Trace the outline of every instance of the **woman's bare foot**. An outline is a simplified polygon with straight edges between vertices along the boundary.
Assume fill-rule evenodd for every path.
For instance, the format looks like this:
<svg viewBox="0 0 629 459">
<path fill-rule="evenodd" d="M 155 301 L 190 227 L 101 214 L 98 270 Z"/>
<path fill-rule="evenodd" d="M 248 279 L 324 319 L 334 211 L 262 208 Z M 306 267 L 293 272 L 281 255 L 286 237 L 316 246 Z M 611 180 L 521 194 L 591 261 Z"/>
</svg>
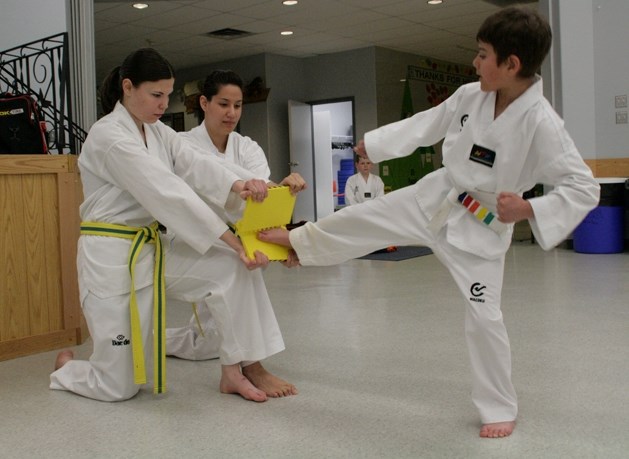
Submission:
<svg viewBox="0 0 629 459">
<path fill-rule="evenodd" d="M 480 433 L 480 437 L 487 438 L 498 438 L 510 436 L 513 431 L 515 427 L 515 421 L 510 421 L 508 422 L 500 422 L 496 423 L 484 424 L 481 428 Z"/>
<path fill-rule="evenodd" d="M 283 246 L 287 247 L 292 248 L 289 238 L 289 231 L 283 228 L 274 228 L 258 232 L 258 237 L 261 241 L 273 243 Z"/>
<path fill-rule="evenodd" d="M 262 366 L 260 362 L 256 362 L 242 368 L 242 373 L 246 378 L 250 380 L 253 385 L 259 389 L 265 392 L 267 396 L 275 398 L 299 394 L 295 386 L 277 377 L 270 373 Z"/>
<path fill-rule="evenodd" d="M 238 394 L 247 400 L 259 402 L 263 402 L 267 400 L 267 395 L 261 390 L 255 387 L 250 380 L 243 375 L 240 370 L 240 365 L 236 364 L 232 365 L 222 365 L 222 374 L 219 387 L 221 393 L 230 394 Z"/>
<path fill-rule="evenodd" d="M 54 367 L 55 371 L 57 370 L 66 364 L 66 363 L 74 358 L 74 354 L 72 350 L 65 350 L 60 352 L 59 352 L 56 358 Z"/>
</svg>

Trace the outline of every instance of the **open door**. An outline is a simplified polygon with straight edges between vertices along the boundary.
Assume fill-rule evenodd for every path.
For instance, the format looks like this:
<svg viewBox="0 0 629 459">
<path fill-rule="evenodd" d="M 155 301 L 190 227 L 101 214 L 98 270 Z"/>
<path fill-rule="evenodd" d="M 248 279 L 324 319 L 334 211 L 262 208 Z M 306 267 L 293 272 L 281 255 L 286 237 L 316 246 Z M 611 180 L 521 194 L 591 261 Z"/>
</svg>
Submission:
<svg viewBox="0 0 629 459">
<path fill-rule="evenodd" d="M 332 162 L 331 133 L 331 120 L 330 113 L 326 111 L 316 112 L 313 112 L 313 137 L 314 157 L 315 197 L 316 208 L 315 215 L 317 220 L 333 213 L 334 209 L 333 172 Z"/>
<path fill-rule="evenodd" d="M 289 100 L 288 105 L 289 125 L 290 171 L 298 173 L 303 177 L 307 184 L 307 188 L 298 194 L 293 215 L 293 222 L 299 222 L 303 220 L 310 221 L 316 221 L 316 200 L 315 196 L 316 188 L 314 177 L 313 123 L 312 110 L 311 105 L 301 102 Z"/>
</svg>

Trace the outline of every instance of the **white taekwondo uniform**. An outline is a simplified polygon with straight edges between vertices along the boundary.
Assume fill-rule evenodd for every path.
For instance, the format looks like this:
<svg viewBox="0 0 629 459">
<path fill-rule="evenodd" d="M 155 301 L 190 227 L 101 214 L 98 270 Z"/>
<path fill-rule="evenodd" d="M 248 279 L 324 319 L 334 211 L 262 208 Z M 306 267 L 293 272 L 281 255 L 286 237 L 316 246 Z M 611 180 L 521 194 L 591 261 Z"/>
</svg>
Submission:
<svg viewBox="0 0 629 459">
<path fill-rule="evenodd" d="M 205 360 L 219 357 L 220 337 L 210 310 L 202 304 L 196 304 L 197 316 L 192 315 L 186 327 L 166 328 L 166 354 L 189 360 Z M 222 160 L 222 164 L 234 164 L 248 171 L 256 178 L 270 181 L 270 171 L 266 157 L 261 147 L 254 140 L 235 132 L 231 132 L 228 138 L 227 145 L 224 153 L 219 152 L 210 137 L 204 123 L 186 132 L 177 133 L 182 137 L 199 147 L 207 154 L 209 153 Z M 225 222 L 235 223 L 239 216 L 214 208 Z M 264 286 L 261 270 L 256 270 L 250 273 L 260 285 Z M 198 331 L 198 326 L 202 326 L 203 334 Z"/>
<path fill-rule="evenodd" d="M 562 241 L 598 203 L 599 187 L 564 127 L 563 122 L 543 96 L 541 78 L 536 77 L 535 83 L 494 120 L 495 92 L 481 92 L 479 83 L 465 84 L 439 106 L 367 133 L 364 140 L 369 159 L 376 162 L 410 154 L 419 146 L 434 144 L 443 138 L 443 166 L 414 184 L 358 206 L 350 206 L 313 224 L 309 223 L 288 233 L 302 265 L 330 265 L 358 257 L 387 245 L 421 244 L 430 247 L 441 262 L 448 268 L 466 301 L 465 331 L 473 375 L 473 400 L 480 412 L 483 424 L 516 419 L 518 402 L 511 380 L 510 347 L 500 307 L 505 252 L 510 245 L 513 226 L 499 224 L 495 231 L 480 221 L 456 199 L 464 190 L 495 214 L 497 193 L 505 191 L 521 194 L 540 182 L 555 187 L 547 194 L 530 200 L 535 216 L 530 223 L 537 241 L 543 249 L 549 250 Z"/>
<path fill-rule="evenodd" d="M 264 284 L 243 265 L 234 251 L 218 239 L 228 228 L 206 203 L 233 209 L 239 208 L 241 199 L 230 190 L 238 175 L 224 167 L 214 158 L 178 137 L 174 131 L 160 122 L 144 125 L 146 144 L 127 110 L 118 102 L 113 112 L 96 122 L 90 130 L 79 158 L 79 164 L 85 199 L 80 208 L 81 220 L 139 227 L 159 221 L 176 236 L 163 235 L 165 258 L 165 281 L 168 296 L 188 302 L 202 301 L 209 307 L 221 333 L 220 357 L 223 364 L 261 360 L 285 348 Z M 128 261 L 131 240 L 83 234 L 79 239 L 77 260 L 81 303 L 93 342 L 93 354 L 88 361 L 72 360 L 51 374 L 51 388 L 72 391 L 84 396 L 105 401 L 125 400 L 136 394 L 140 387 L 134 384 L 130 338 L 129 297 L 131 286 Z M 155 245 L 145 244 L 135 268 L 135 286 L 145 349 L 152 334 L 153 278 Z"/>
<path fill-rule="evenodd" d="M 385 195 L 384 194 L 384 184 L 382 180 L 379 176 L 370 173 L 366 181 L 360 172 L 356 174 L 351 176 L 347 180 L 344 193 L 346 205 L 353 205 Z"/>
</svg>

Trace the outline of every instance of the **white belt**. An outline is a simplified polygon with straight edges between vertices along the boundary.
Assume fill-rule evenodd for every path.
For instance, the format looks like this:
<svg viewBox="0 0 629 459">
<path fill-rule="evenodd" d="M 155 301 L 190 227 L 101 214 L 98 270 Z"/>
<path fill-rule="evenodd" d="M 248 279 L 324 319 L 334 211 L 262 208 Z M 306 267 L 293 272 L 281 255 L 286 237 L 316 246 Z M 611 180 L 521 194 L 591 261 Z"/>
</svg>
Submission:
<svg viewBox="0 0 629 459">
<path fill-rule="evenodd" d="M 484 206 L 477 200 L 472 197 L 469 193 L 465 192 L 459 193 L 454 187 L 442 202 L 439 208 L 428 225 L 428 229 L 435 234 L 444 226 L 451 210 L 458 204 L 462 205 L 471 213 L 475 216 L 478 221 L 499 234 L 503 233 L 508 230 L 508 225 L 500 222 L 495 214 Z"/>
</svg>

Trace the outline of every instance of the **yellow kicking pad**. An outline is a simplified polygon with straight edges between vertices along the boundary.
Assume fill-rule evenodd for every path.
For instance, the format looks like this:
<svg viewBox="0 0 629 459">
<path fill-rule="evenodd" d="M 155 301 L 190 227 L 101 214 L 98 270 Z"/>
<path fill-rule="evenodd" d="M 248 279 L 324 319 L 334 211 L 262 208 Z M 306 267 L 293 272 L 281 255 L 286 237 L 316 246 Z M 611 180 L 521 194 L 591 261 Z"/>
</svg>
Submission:
<svg viewBox="0 0 629 459">
<path fill-rule="evenodd" d="M 236 233 L 240 238 L 247 254 L 250 259 L 255 259 L 254 252 L 258 250 L 266 255 L 270 261 L 285 261 L 288 257 L 289 248 L 272 243 L 260 241 L 257 237 L 258 231 L 274 228 L 285 228 L 291 220 L 297 196 L 290 194 L 290 188 L 286 186 L 269 187 L 267 198 L 262 202 L 256 202 L 248 197 L 243 216 L 235 225 Z"/>
</svg>

